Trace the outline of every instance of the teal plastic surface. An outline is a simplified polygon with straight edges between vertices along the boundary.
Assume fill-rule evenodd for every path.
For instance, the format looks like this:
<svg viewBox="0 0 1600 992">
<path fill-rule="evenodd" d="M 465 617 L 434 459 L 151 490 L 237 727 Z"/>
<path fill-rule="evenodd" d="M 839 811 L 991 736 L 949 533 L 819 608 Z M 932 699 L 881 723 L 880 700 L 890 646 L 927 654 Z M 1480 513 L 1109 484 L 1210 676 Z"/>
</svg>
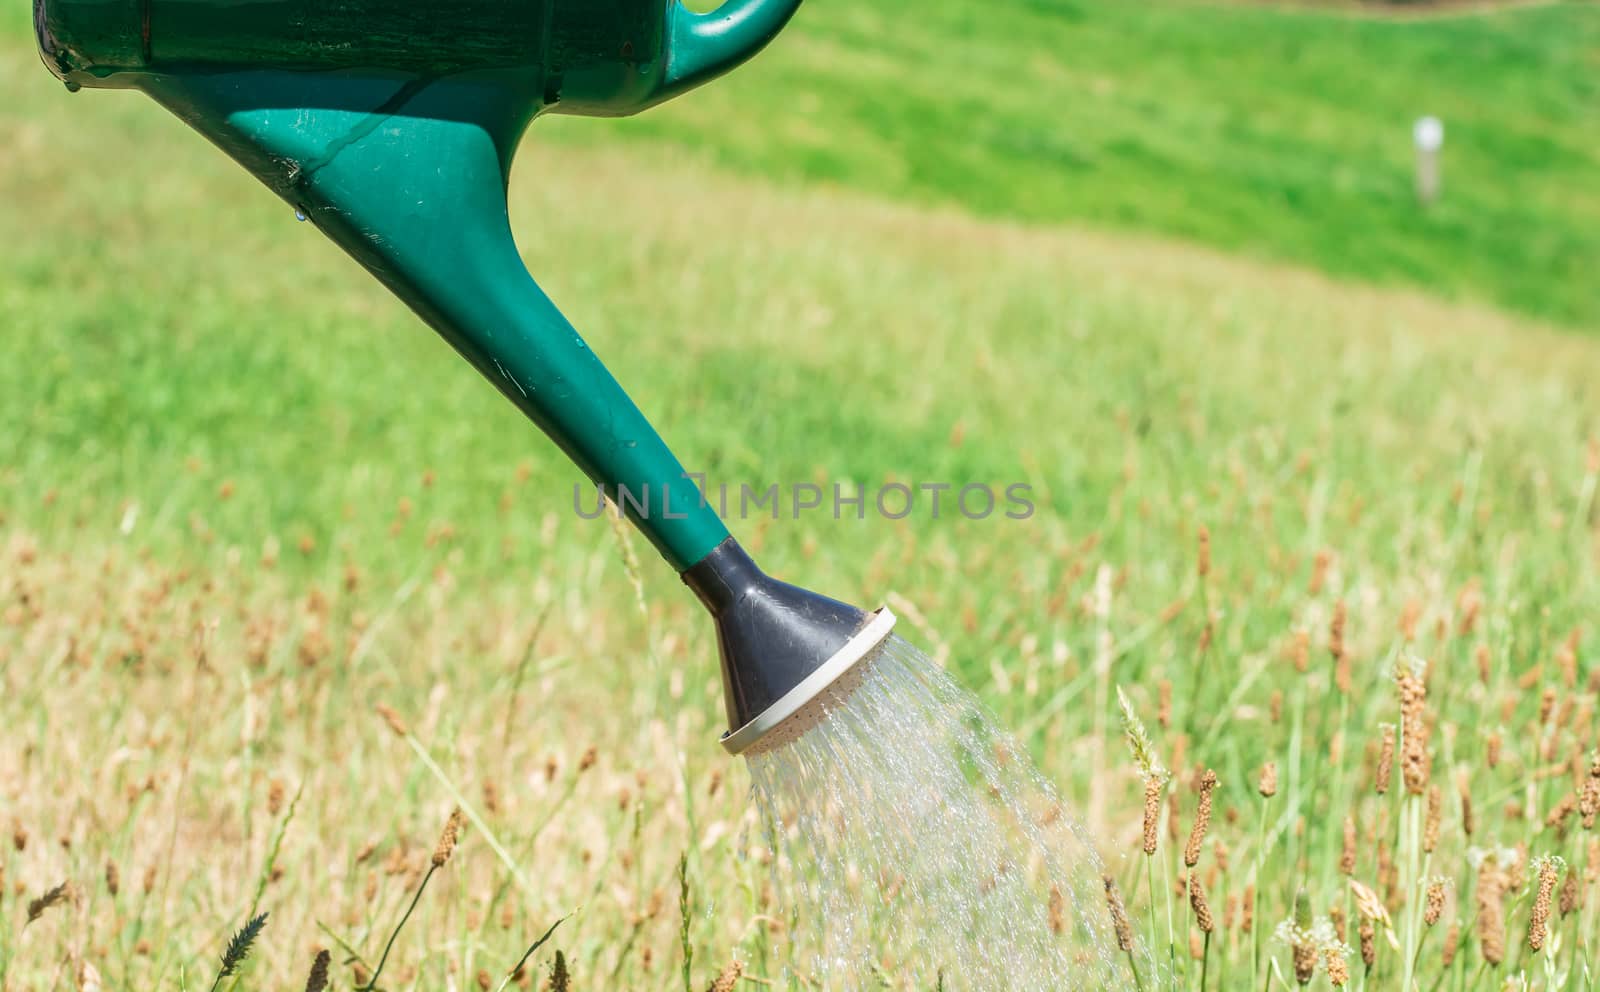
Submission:
<svg viewBox="0 0 1600 992">
<path fill-rule="evenodd" d="M 385 0 L 332 4 L 319 0 L 268 0 L 244 5 L 211 0 L 36 0 L 35 20 L 46 64 L 70 85 L 134 87 L 145 91 L 235 158 L 388 286 L 547 433 L 586 474 L 617 500 L 679 572 L 703 558 L 729 534 L 666 445 L 593 352 L 529 275 L 517 253 L 507 214 L 506 189 L 513 155 L 527 124 L 544 111 L 620 116 L 653 105 L 726 71 L 762 47 L 787 21 L 800 0 L 733 0 L 712 14 L 693 14 L 675 0 L 565 0 L 441 2 Z"/>
</svg>

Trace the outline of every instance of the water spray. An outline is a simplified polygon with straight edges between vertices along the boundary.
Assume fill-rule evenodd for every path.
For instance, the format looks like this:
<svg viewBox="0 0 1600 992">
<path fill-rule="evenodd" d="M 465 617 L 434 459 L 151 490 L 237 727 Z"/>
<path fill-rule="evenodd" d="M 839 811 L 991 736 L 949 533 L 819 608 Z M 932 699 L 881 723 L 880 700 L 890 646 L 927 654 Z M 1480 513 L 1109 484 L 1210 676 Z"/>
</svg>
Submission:
<svg viewBox="0 0 1600 992">
<path fill-rule="evenodd" d="M 143 90 L 226 152 L 349 253 L 436 330 L 551 438 L 638 526 L 712 614 L 719 639 L 729 727 L 723 744 L 733 754 L 769 747 L 803 733 L 846 696 L 895 623 L 889 610 L 869 612 L 765 576 L 734 538 L 653 427 L 525 269 L 512 238 L 506 198 L 512 160 L 527 125 L 545 113 L 622 117 L 644 110 L 727 72 L 763 48 L 788 22 L 801 0 L 729 0 L 712 13 L 693 13 L 678 0 L 460 0 L 442 5 L 410 0 L 34 0 L 34 22 L 43 62 L 67 86 Z"/>
</svg>

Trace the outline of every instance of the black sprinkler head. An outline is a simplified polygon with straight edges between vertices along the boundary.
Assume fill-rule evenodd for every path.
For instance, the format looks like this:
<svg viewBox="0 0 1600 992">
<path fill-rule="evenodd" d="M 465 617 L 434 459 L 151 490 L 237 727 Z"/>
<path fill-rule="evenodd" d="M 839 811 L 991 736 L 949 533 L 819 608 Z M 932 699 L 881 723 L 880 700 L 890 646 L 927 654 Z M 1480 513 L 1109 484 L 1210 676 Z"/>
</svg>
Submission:
<svg viewBox="0 0 1600 992">
<path fill-rule="evenodd" d="M 769 749 L 803 734 L 855 689 L 866 669 L 861 665 L 888 636 L 896 619 L 887 609 L 870 612 L 771 578 L 763 573 L 731 536 L 681 576 L 712 614 L 717 628 L 730 732 L 723 737 L 723 746 L 732 754 Z"/>
</svg>

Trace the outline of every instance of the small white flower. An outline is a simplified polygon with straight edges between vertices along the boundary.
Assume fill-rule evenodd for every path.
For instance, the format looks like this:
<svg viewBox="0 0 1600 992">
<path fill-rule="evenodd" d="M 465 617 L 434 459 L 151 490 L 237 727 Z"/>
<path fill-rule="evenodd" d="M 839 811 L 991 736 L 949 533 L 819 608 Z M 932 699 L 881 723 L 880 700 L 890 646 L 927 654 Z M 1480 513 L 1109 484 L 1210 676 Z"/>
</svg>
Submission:
<svg viewBox="0 0 1600 992">
<path fill-rule="evenodd" d="M 1394 659 L 1387 672 L 1390 678 L 1397 678 L 1402 674 L 1408 674 L 1418 679 L 1424 679 L 1430 665 L 1427 660 L 1413 652 L 1407 651 Z"/>
<path fill-rule="evenodd" d="M 1560 855 L 1540 855 L 1533 858 L 1530 863 L 1530 870 L 1535 877 L 1539 874 L 1546 865 L 1553 866 L 1557 873 L 1566 869 L 1566 862 Z"/>
<path fill-rule="evenodd" d="M 1277 924 L 1273 933 L 1273 939 L 1283 945 L 1296 948 L 1314 947 L 1319 953 L 1333 952 L 1348 957 L 1352 950 L 1338 938 L 1336 929 L 1328 917 L 1316 917 L 1309 928 L 1303 929 L 1297 926 L 1292 919 L 1286 919 Z"/>
</svg>

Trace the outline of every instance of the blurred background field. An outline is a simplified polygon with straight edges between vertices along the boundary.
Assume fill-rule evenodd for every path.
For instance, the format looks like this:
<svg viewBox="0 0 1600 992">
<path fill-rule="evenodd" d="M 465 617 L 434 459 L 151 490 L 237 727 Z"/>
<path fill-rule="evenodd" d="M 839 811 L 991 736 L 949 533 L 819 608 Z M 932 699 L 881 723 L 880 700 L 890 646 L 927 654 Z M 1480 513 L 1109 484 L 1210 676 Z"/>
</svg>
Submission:
<svg viewBox="0 0 1600 992">
<path fill-rule="evenodd" d="M 1343 897 L 1338 826 L 1347 812 L 1380 837 L 1398 808 L 1368 793 L 1378 724 L 1397 720 L 1388 668 L 1406 646 L 1432 658 L 1441 782 L 1467 766 L 1482 817 L 1474 840 L 1455 819 L 1434 869 L 1460 879 L 1451 912 L 1474 932 L 1468 845 L 1519 842 L 1584 863 L 1583 835 L 1542 824 L 1566 792 L 1565 763 L 1589 747 L 1599 545 L 1594 492 L 1600 471 L 1600 185 L 1600 6 L 1575 2 L 1447 14 L 1182 3 L 873 3 L 806 6 L 790 35 L 732 78 L 631 122 L 550 119 L 534 125 L 512 186 L 512 216 L 527 263 L 693 470 L 738 483 L 1030 482 L 1041 510 L 1032 520 L 736 520 L 769 569 L 852 600 L 896 602 L 911 637 L 953 668 L 1015 729 L 1095 833 L 1126 888 L 1141 895 L 1137 774 L 1122 759 L 1113 688 L 1124 685 L 1175 765 L 1186 818 L 1195 762 L 1217 769 L 1235 872 L 1211 888 L 1220 905 L 1252 884 L 1267 930 L 1306 884 L 1322 909 Z M 677 859 L 690 852 L 696 987 L 734 957 L 775 975 L 785 932 L 751 839 L 743 769 L 722 757 L 714 642 L 696 607 L 641 541 L 638 595 L 613 529 L 572 513 L 574 470 L 438 340 L 292 212 L 177 121 L 135 94 L 69 95 L 40 67 L 19 7 L 0 40 L 0 549 L 0 825 L 7 825 L 0 947 L 8 988 L 64 987 L 90 965 L 114 987 L 195 987 L 255 899 L 274 912 L 251 983 L 297 981 L 317 944 L 348 958 L 378 951 L 450 805 L 463 799 L 515 856 L 511 873 L 477 826 L 398 947 L 397 988 L 498 978 L 551 921 L 578 908 L 556 939 L 589 987 L 659 989 L 679 981 Z M 1445 120 L 1444 197 L 1429 211 L 1414 203 L 1409 127 L 1422 112 Z M 1341 601 L 1356 684 L 1335 709 L 1326 638 Z M 1271 759 L 1285 778 L 1264 850 L 1254 835 L 1255 770 Z M 436 776 L 371 713 L 375 701 L 395 707 L 440 767 Z M 25 928 L 25 901 L 69 878 L 80 898 Z M 1587 957 L 1592 914 L 1564 943 L 1567 979 Z M 1496 732 L 1515 758 L 1490 769 L 1480 757 Z M 1239 968 L 1252 942 L 1234 921 L 1226 952 Z M 1360 874 L 1375 883 L 1385 854 L 1363 842 Z M 1195 570 L 1202 524 L 1216 564 L 1204 583 Z M 1290 662 L 1303 631 L 1317 658 L 1305 675 Z M 1464 988 L 1481 962 L 1466 953 L 1447 972 Z M 1373 975 L 1399 988 L 1392 955 Z"/>
</svg>

